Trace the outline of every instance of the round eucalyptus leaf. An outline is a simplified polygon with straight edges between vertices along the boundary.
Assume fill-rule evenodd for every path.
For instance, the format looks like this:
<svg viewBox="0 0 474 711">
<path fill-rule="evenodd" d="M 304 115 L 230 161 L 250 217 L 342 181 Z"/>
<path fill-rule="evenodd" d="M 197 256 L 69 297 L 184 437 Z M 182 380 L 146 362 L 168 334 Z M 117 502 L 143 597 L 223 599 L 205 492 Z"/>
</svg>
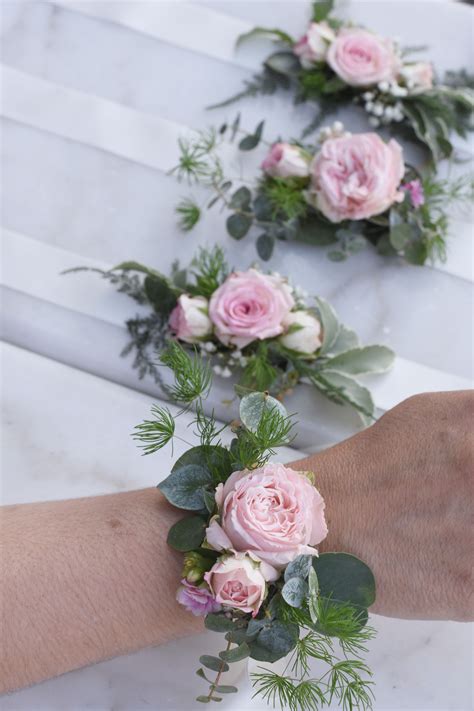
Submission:
<svg viewBox="0 0 474 711">
<path fill-rule="evenodd" d="M 310 571 L 312 564 L 312 555 L 298 555 L 293 561 L 289 563 L 285 570 L 284 575 L 284 580 L 287 581 L 291 578 L 296 577 L 306 580 Z"/>
<path fill-rule="evenodd" d="M 317 575 L 319 586 L 320 596 L 336 602 L 350 603 L 361 608 L 368 608 L 375 602 L 375 581 L 373 573 L 367 565 L 355 556 L 345 553 L 325 553 L 313 559 L 313 566 Z"/>
<path fill-rule="evenodd" d="M 282 597 L 291 607 L 300 608 L 308 592 L 308 585 L 305 580 L 299 577 L 291 577 L 284 585 L 281 591 Z"/>
<path fill-rule="evenodd" d="M 244 215 L 238 213 L 234 213 L 227 218 L 226 225 L 227 230 L 230 236 L 237 240 L 242 239 L 246 235 L 252 224 L 252 220 L 250 216 Z"/>
<path fill-rule="evenodd" d="M 286 76 L 292 76 L 300 71 L 301 66 L 298 59 L 293 52 L 284 51 L 280 51 L 274 53 L 267 58 L 264 65 L 276 73 Z"/>
<path fill-rule="evenodd" d="M 167 543 L 176 550 L 183 552 L 194 550 L 200 547 L 204 539 L 207 523 L 201 516 L 190 516 L 179 521 L 172 526 L 168 532 Z"/>
<path fill-rule="evenodd" d="M 162 482 L 158 486 L 168 501 L 175 506 L 187 510 L 202 510 L 206 508 L 203 493 L 203 488 L 212 483 L 212 477 L 208 470 L 198 465 L 189 464 L 184 466 L 179 469 L 174 471 Z"/>
<path fill-rule="evenodd" d="M 271 257 L 273 252 L 275 241 L 274 237 L 266 233 L 263 233 L 257 238 L 256 245 L 257 252 L 260 258 L 264 261 L 268 261 Z"/>
<path fill-rule="evenodd" d="M 221 659 L 217 657 L 209 655 L 202 655 L 199 659 L 200 663 L 207 668 L 217 672 L 221 671 L 228 671 L 229 667 L 227 663 Z"/>
<path fill-rule="evenodd" d="M 234 625 L 231 619 L 230 619 L 223 614 L 219 614 L 209 613 L 205 618 L 204 622 L 206 628 L 213 631 L 222 633 L 231 631 L 234 629 Z"/>
<path fill-rule="evenodd" d="M 244 640 L 239 646 L 232 649 L 220 652 L 219 655 L 223 660 L 227 662 L 232 663 L 239 661 L 246 658 L 250 655 L 250 650 L 248 645 Z"/>
<path fill-rule="evenodd" d="M 297 642 L 299 633 L 298 625 L 284 623 L 277 620 L 273 620 L 264 626 L 260 631 L 255 639 L 249 643 L 251 658 L 258 660 L 272 663 L 285 656 L 294 648 Z"/>
<path fill-rule="evenodd" d="M 255 432 L 257 430 L 265 410 L 275 410 L 283 417 L 287 417 L 287 412 L 281 402 L 264 392 L 255 392 L 247 395 L 242 398 L 239 412 L 241 421 L 248 430 Z"/>
</svg>

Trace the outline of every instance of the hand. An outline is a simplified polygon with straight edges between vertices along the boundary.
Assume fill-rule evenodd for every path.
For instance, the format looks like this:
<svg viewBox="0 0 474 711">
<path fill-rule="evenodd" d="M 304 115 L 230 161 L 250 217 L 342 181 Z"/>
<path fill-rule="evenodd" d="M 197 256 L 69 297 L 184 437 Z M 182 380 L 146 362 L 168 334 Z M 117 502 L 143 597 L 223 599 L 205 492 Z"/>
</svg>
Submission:
<svg viewBox="0 0 474 711">
<path fill-rule="evenodd" d="M 369 564 L 376 578 L 377 598 L 373 611 L 389 616 L 406 618 L 468 620 L 473 619 L 472 594 L 472 555 L 473 549 L 472 500 L 474 436 L 472 430 L 474 410 L 474 392 L 461 392 L 424 394 L 410 398 L 384 415 L 377 423 L 365 431 L 325 452 L 298 463 L 299 468 L 312 469 L 316 474 L 316 484 L 325 498 L 330 533 L 321 550 L 343 550 L 359 556 Z"/>
</svg>

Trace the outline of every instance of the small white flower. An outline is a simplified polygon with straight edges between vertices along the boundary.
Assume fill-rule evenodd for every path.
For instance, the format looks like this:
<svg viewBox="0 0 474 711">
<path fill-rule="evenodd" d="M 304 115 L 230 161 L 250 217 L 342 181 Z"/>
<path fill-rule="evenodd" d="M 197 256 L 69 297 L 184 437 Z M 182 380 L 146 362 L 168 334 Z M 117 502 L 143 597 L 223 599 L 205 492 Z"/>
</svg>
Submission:
<svg viewBox="0 0 474 711">
<path fill-rule="evenodd" d="M 213 342 L 209 341 L 204 343 L 203 343 L 201 347 L 207 352 L 210 353 L 214 353 L 217 349 L 216 345 Z"/>
<path fill-rule="evenodd" d="M 232 373 L 232 372 L 229 367 L 228 368 L 227 366 L 222 369 L 221 373 L 220 373 L 223 378 L 226 378 L 231 377 Z"/>
<path fill-rule="evenodd" d="M 373 92 L 364 92 L 362 96 L 362 97 L 366 102 L 371 101 L 374 97 L 375 96 Z"/>
<path fill-rule="evenodd" d="M 373 110 L 375 105 L 373 101 L 368 101 L 365 105 L 365 110 L 369 113 L 371 113 Z"/>
<path fill-rule="evenodd" d="M 238 350 L 233 351 L 232 356 L 233 358 L 238 360 L 239 359 L 242 357 L 242 353 L 241 350 L 237 349 Z"/>
<path fill-rule="evenodd" d="M 370 117 L 369 119 L 369 123 L 372 127 L 377 128 L 379 125 L 380 127 L 380 121 L 378 118 L 374 117 Z"/>
<path fill-rule="evenodd" d="M 378 117 L 381 117 L 384 113 L 384 108 L 383 104 L 379 103 L 376 103 L 373 108 L 373 114 Z"/>
<path fill-rule="evenodd" d="M 247 365 L 248 359 L 246 357 L 242 356 L 239 361 L 239 363 L 241 367 L 245 367 Z"/>
<path fill-rule="evenodd" d="M 326 126 L 321 129 L 319 135 L 319 140 L 322 141 L 326 140 L 328 138 L 332 135 L 331 128 Z"/>
<path fill-rule="evenodd" d="M 217 375 L 221 375 L 223 370 L 221 366 L 219 365 L 214 365 L 213 368 L 213 372 Z"/>
<path fill-rule="evenodd" d="M 388 81 L 381 81 L 378 85 L 378 89 L 379 87 L 380 91 L 385 93 L 389 91 L 390 85 Z"/>
<path fill-rule="evenodd" d="M 335 121 L 332 126 L 332 133 L 338 135 L 342 134 L 344 131 L 344 127 L 343 123 L 339 121 Z"/>
<path fill-rule="evenodd" d="M 384 115 L 387 120 L 390 121 L 393 119 L 394 115 L 394 107 L 393 107 L 389 105 L 385 107 L 384 111 Z"/>
</svg>

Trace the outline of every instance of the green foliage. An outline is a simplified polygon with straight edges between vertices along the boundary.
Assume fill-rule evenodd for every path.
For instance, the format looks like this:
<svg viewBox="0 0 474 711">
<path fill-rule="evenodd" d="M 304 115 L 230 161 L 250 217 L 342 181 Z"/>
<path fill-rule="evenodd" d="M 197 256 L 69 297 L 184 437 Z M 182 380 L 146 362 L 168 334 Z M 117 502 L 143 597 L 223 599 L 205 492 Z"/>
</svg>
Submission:
<svg viewBox="0 0 474 711">
<path fill-rule="evenodd" d="M 268 349 L 262 341 L 255 352 L 248 357 L 248 361 L 243 371 L 239 381 L 240 385 L 251 390 L 264 391 L 270 390 L 278 375 L 277 369 L 271 364 Z"/>
<path fill-rule="evenodd" d="M 229 234 L 233 239 L 238 240 L 242 239 L 248 232 L 252 224 L 252 217 L 244 214 L 234 213 L 227 218 L 226 223 L 226 228 Z"/>
<path fill-rule="evenodd" d="M 224 251 L 221 247 L 216 245 L 209 250 L 201 248 L 196 256 L 191 263 L 192 273 L 195 278 L 195 286 L 193 290 L 196 294 L 210 298 L 214 292 L 223 282 L 227 277 L 229 272 L 229 268 L 225 259 Z"/>
<path fill-rule="evenodd" d="M 165 388 L 174 401 L 189 404 L 198 399 L 207 396 L 210 388 L 212 379 L 210 366 L 207 362 L 203 362 L 195 351 L 193 358 L 181 345 L 174 341 L 170 341 L 167 347 L 160 355 L 160 360 L 163 365 L 170 367 L 173 372 L 174 378 L 174 384 Z"/>
<path fill-rule="evenodd" d="M 287 414 L 283 405 L 276 399 L 264 392 L 255 392 L 244 396 L 241 401 L 239 410 L 240 418 L 244 426 L 252 432 L 256 433 L 261 425 L 264 412 L 268 412 L 273 421 L 278 415 L 282 418 L 287 418 Z"/>
<path fill-rule="evenodd" d="M 259 256 L 263 261 L 268 261 L 272 256 L 275 244 L 275 238 L 271 234 L 264 232 L 257 237 L 256 244 L 256 249 Z"/>
<path fill-rule="evenodd" d="M 272 218 L 275 219 L 281 217 L 286 220 L 302 217 L 307 212 L 308 206 L 304 196 L 303 188 L 307 182 L 307 179 L 295 178 L 288 179 L 278 178 L 267 178 L 261 182 L 261 189 L 263 193 L 268 199 L 272 207 Z"/>
<path fill-rule="evenodd" d="M 262 135 L 265 121 L 261 121 L 257 126 L 252 134 L 247 135 L 240 141 L 239 146 L 240 151 L 248 151 L 252 150 L 258 146 L 260 142 Z"/>
<path fill-rule="evenodd" d="M 334 0 L 316 0 L 312 5 L 312 22 L 320 22 L 326 19 L 329 14 L 332 10 L 334 6 Z"/>
<path fill-rule="evenodd" d="M 276 28 L 255 27 L 250 31 L 240 35 L 237 39 L 236 46 L 237 48 L 246 41 L 258 37 L 262 37 L 272 39 L 273 41 L 282 42 L 291 46 L 295 43 L 295 40 L 285 32 Z"/>
<path fill-rule="evenodd" d="M 299 629 L 297 624 L 291 623 L 286 623 L 276 620 L 261 620 L 262 624 L 259 630 L 249 643 L 250 655 L 253 659 L 272 663 L 287 655 L 296 645 L 298 638 Z"/>
<path fill-rule="evenodd" d="M 201 216 L 201 209 L 194 201 L 189 198 L 187 198 L 180 201 L 176 207 L 175 210 L 179 218 L 178 224 L 181 229 L 186 232 L 192 230 L 200 220 Z"/>
<path fill-rule="evenodd" d="M 322 368 L 340 372 L 350 375 L 355 375 L 377 373 L 384 373 L 392 367 L 394 360 L 394 354 L 392 350 L 384 346 L 376 345 L 372 346 L 360 347 L 349 349 L 325 361 Z"/>
<path fill-rule="evenodd" d="M 165 446 L 172 440 L 175 430 L 175 420 L 168 408 L 152 405 L 151 412 L 154 418 L 150 420 L 146 420 L 135 427 L 134 439 L 140 441 L 145 455 L 152 454 Z"/>
<path fill-rule="evenodd" d="M 163 481 L 157 486 L 170 503 L 178 508 L 194 511 L 206 511 L 206 506 L 204 495 L 204 491 L 211 488 L 212 484 L 212 477 L 208 470 L 198 465 L 190 465 L 183 466 L 175 470 Z"/>
<path fill-rule="evenodd" d="M 232 620 L 224 614 L 220 613 L 218 614 L 212 613 L 205 616 L 205 627 L 212 631 L 223 633 L 228 632 L 234 629 L 234 624 Z"/>
<path fill-rule="evenodd" d="M 207 524 L 206 520 L 199 516 L 191 516 L 180 520 L 171 527 L 168 533 L 167 543 L 176 550 L 183 552 L 192 551 L 200 546 L 204 539 Z"/>
<path fill-rule="evenodd" d="M 318 577 L 320 593 L 322 597 L 330 598 L 339 602 L 347 602 L 359 607 L 369 608 L 375 601 L 375 582 L 373 574 L 368 566 L 355 556 L 345 553 L 325 553 L 313 559 L 313 565 Z"/>
<path fill-rule="evenodd" d="M 303 600 L 307 597 L 308 591 L 308 585 L 305 580 L 300 577 L 290 577 L 283 586 L 281 593 L 283 598 L 290 606 L 298 608 L 302 606 Z"/>
</svg>

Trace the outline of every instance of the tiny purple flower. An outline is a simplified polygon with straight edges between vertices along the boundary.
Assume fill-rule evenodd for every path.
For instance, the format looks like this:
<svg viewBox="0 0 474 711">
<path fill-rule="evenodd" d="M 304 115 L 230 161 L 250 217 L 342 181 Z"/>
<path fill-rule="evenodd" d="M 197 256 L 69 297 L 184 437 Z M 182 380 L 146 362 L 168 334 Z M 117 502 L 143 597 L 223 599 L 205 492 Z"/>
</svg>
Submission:
<svg viewBox="0 0 474 711">
<path fill-rule="evenodd" d="M 425 201 L 423 187 L 421 181 L 418 179 L 416 179 L 402 185 L 402 189 L 410 193 L 410 197 L 413 207 L 417 208 L 424 204 Z"/>
<path fill-rule="evenodd" d="M 215 601 L 214 597 L 206 586 L 196 586 L 190 583 L 186 579 L 182 579 L 181 585 L 178 589 L 176 597 L 177 601 L 185 607 L 189 611 L 196 616 L 203 616 L 212 613 L 217 612 L 221 609 L 221 605 Z"/>
</svg>

